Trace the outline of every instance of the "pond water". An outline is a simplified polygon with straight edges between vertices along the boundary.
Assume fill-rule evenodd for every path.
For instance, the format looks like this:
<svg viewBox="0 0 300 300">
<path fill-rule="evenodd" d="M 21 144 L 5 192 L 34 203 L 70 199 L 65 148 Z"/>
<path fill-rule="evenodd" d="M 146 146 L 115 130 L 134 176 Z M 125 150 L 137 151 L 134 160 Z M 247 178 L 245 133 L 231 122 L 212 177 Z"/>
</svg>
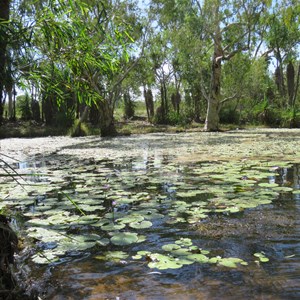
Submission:
<svg viewBox="0 0 300 300">
<path fill-rule="evenodd" d="M 211 134 L 200 133 L 178 134 L 154 134 L 113 139 L 87 138 L 74 139 L 56 138 L 2 141 L 1 148 L 3 152 L 19 159 L 8 161 L 20 175 L 11 177 L 2 177 L 0 207 L 22 212 L 22 217 L 16 220 L 16 227 L 35 244 L 35 249 L 22 258 L 33 281 L 43 289 L 42 299 L 299 299 L 300 295 L 300 153 L 297 147 L 300 137 L 300 131 L 279 131 L 265 130 Z M 4 163 L 2 169 L 12 172 Z"/>
</svg>

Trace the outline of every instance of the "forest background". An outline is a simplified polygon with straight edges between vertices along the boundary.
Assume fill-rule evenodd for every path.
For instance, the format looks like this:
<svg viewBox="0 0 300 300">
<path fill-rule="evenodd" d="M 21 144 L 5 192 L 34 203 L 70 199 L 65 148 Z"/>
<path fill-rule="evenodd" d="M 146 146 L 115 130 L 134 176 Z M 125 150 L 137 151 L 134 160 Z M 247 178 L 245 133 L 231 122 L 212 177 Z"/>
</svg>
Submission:
<svg viewBox="0 0 300 300">
<path fill-rule="evenodd" d="M 34 133 L 29 128 L 40 128 L 39 135 L 56 132 L 62 134 L 71 129 L 73 135 L 92 133 L 87 128 L 96 128 L 102 136 L 115 135 L 119 129 L 120 121 L 137 119 L 138 115 L 147 124 L 179 126 L 185 128 L 195 127 L 210 131 L 218 131 L 225 123 L 240 127 L 248 125 L 265 125 L 275 127 L 300 127 L 299 87 L 300 75 L 299 45 L 300 41 L 300 1 L 290 0 L 275 1 L 239 0 L 224 1 L 218 0 L 182 0 L 149 1 L 142 5 L 137 1 L 104 0 L 44 1 L 0 0 L 0 124 L 1 137 Z"/>
</svg>

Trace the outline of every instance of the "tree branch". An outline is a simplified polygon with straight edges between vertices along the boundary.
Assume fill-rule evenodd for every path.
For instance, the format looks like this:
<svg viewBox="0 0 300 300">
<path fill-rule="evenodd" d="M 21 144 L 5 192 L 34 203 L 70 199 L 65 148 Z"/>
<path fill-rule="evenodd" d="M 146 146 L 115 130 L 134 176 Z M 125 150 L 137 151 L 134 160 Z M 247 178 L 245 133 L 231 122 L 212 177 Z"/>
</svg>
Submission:
<svg viewBox="0 0 300 300">
<path fill-rule="evenodd" d="M 210 100 L 210 99 L 206 91 L 202 81 L 201 80 L 200 85 L 201 92 L 206 101 L 209 102 Z"/>
<path fill-rule="evenodd" d="M 199 10 L 201 15 L 203 15 L 202 11 L 202 7 L 200 1 L 197 0 L 195 1 L 197 6 Z"/>
<path fill-rule="evenodd" d="M 239 94 L 237 93 L 235 93 L 235 94 L 222 100 L 220 103 L 221 105 L 228 101 L 233 99 L 237 97 L 236 96 Z"/>
</svg>

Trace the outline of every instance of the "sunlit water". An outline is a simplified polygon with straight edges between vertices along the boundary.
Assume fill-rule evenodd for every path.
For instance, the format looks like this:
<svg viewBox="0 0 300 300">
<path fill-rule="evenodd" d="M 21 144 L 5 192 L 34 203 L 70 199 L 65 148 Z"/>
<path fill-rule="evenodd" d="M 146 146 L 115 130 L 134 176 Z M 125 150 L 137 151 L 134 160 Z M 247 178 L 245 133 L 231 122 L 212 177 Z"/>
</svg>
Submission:
<svg viewBox="0 0 300 300">
<path fill-rule="evenodd" d="M 153 227 L 140 230 L 147 238 L 145 242 L 124 246 L 117 246 L 110 244 L 105 247 L 74 253 L 69 253 L 58 262 L 47 266 L 40 266 L 27 261 L 33 272 L 33 278 L 46 282 L 43 299 L 205 299 L 300 299 L 300 223 L 299 219 L 300 201 L 300 194 L 288 192 L 281 192 L 274 196 L 271 203 L 243 209 L 239 212 L 234 213 L 210 211 L 206 218 L 191 223 L 174 221 L 174 203 L 178 200 L 189 203 L 208 202 L 213 197 L 209 192 L 193 197 L 177 198 L 176 188 L 182 182 L 190 186 L 215 185 L 222 188 L 222 182 L 213 180 L 206 174 L 193 173 L 194 168 L 199 168 L 218 163 L 209 161 L 181 163 L 177 161 L 171 147 L 168 151 L 160 152 L 160 146 L 165 146 L 154 136 L 152 141 L 146 143 L 133 137 L 134 147 L 129 143 L 127 146 L 130 152 L 137 146 L 136 154 L 124 152 L 124 157 L 118 153 L 117 158 L 109 157 L 100 160 L 89 157 L 78 159 L 72 164 L 74 156 L 56 153 L 39 157 L 38 161 L 22 161 L 15 166 L 24 172 L 33 173 L 41 171 L 44 175 L 27 177 L 27 181 L 50 183 L 52 179 L 50 175 L 63 172 L 65 176 L 61 183 L 62 188 L 75 197 L 81 194 L 88 195 L 87 190 L 83 192 L 78 188 L 89 187 L 92 193 L 117 179 L 119 187 L 132 193 L 146 192 L 150 195 L 148 200 L 128 205 L 121 202 L 98 213 L 102 215 L 112 209 L 116 213 L 125 214 L 129 211 L 155 207 L 164 217 L 153 220 Z M 196 246 L 210 251 L 210 255 L 226 257 L 238 257 L 248 262 L 248 266 L 239 266 L 233 269 L 215 264 L 203 263 L 196 263 L 172 270 L 149 269 L 147 259 L 137 261 L 131 258 L 138 250 L 161 251 L 161 245 L 169 244 L 182 237 L 191 239 Z M 290 167 L 277 168 L 273 176 L 269 176 L 265 182 L 291 187 L 295 190 L 299 190 L 300 182 L 300 166 L 294 163 Z M 103 252 L 115 250 L 128 252 L 130 256 L 117 262 L 94 259 Z M 110 154 L 115 150 L 120 152 L 117 142 L 107 140 L 102 147 L 107 147 Z M 265 263 L 257 261 L 253 253 L 264 252 L 270 261 Z M 80 149 L 93 149 L 101 144 L 78 144 Z M 95 181 L 100 168 L 107 170 L 106 175 Z M 83 226 L 81 230 L 85 232 L 98 229 Z M 175 217 L 187 217 L 184 210 Z M 47 204 L 47 195 L 38 200 Z M 36 206 L 28 206 L 26 209 L 34 212 Z M 92 177 L 92 187 L 88 181 Z"/>
</svg>

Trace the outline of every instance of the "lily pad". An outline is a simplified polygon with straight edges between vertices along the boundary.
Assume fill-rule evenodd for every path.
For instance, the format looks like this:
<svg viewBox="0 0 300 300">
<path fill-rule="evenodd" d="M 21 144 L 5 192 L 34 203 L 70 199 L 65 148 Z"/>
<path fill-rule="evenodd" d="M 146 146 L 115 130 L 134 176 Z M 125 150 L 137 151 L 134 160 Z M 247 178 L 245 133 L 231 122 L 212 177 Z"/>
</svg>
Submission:
<svg viewBox="0 0 300 300">
<path fill-rule="evenodd" d="M 122 229 L 127 225 L 119 223 L 108 222 L 108 223 L 103 224 L 101 227 L 102 230 L 107 231 L 114 231 Z"/>
<path fill-rule="evenodd" d="M 120 232 L 122 233 L 118 233 L 114 234 L 112 238 L 111 237 L 111 242 L 115 245 L 123 246 L 128 245 L 129 245 L 138 241 L 138 237 L 137 233 L 125 232 Z"/>
<path fill-rule="evenodd" d="M 42 252 L 39 252 L 36 254 L 32 256 L 32 261 L 38 264 L 47 264 L 52 263 L 59 260 L 59 258 L 55 255 L 53 254 L 51 250 L 49 251 L 46 250 Z"/>
<path fill-rule="evenodd" d="M 129 224 L 129 227 L 136 229 L 143 229 L 150 228 L 152 226 L 152 222 L 148 221 L 144 221 L 140 222 L 133 222 Z"/>
<path fill-rule="evenodd" d="M 175 244 L 165 244 L 167 245 L 163 245 L 162 248 L 163 250 L 167 251 L 171 251 L 176 250 L 181 248 L 179 245 Z"/>
<path fill-rule="evenodd" d="M 120 261 L 125 259 L 129 257 L 129 254 L 125 252 L 121 251 L 108 251 L 110 252 L 106 252 L 102 255 L 99 255 L 95 256 L 96 259 L 101 260 L 109 261 L 120 262 Z"/>
<path fill-rule="evenodd" d="M 233 268 L 237 268 L 237 264 L 241 264 L 241 263 L 245 264 L 245 263 L 242 259 L 233 257 L 229 257 L 231 258 L 222 258 L 218 260 L 218 264 L 226 267 Z"/>
<path fill-rule="evenodd" d="M 259 253 L 254 253 L 253 255 L 258 258 L 260 262 L 268 262 L 269 260 L 270 259 L 265 256 L 265 253 L 261 252 Z"/>
<path fill-rule="evenodd" d="M 151 268 L 155 268 L 160 270 L 173 269 L 178 269 L 182 267 L 183 265 L 178 261 L 174 258 L 170 257 L 166 255 L 160 254 L 151 254 L 150 257 L 152 261 L 149 264 L 148 262 L 148 267 Z"/>
</svg>

